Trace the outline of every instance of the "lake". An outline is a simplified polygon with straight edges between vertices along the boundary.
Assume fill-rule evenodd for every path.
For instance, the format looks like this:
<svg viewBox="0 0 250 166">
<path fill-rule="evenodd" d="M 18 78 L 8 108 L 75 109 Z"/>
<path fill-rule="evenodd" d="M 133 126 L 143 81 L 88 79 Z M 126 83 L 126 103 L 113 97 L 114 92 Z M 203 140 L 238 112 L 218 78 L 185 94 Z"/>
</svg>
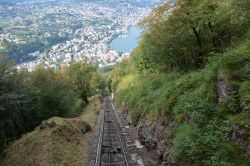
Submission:
<svg viewBox="0 0 250 166">
<path fill-rule="evenodd" d="M 127 52 L 129 53 L 136 47 L 140 36 L 143 31 L 143 29 L 137 26 L 131 26 L 127 35 L 125 36 L 119 36 L 110 42 L 109 47 L 114 50 L 118 52 L 127 53 Z"/>
</svg>

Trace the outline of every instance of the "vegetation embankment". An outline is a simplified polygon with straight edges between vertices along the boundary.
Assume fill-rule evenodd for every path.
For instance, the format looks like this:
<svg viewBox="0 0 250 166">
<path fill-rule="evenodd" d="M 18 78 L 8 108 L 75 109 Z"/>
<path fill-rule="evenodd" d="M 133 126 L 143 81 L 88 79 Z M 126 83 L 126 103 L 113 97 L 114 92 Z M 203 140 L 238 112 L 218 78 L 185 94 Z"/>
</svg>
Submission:
<svg viewBox="0 0 250 166">
<path fill-rule="evenodd" d="M 199 165 L 250 165 L 249 141 L 250 94 L 250 65 L 249 16 L 250 3 L 246 0 L 239 1 L 231 0 L 215 1 L 217 0 L 201 1 L 195 0 L 189 1 L 181 0 L 174 3 L 170 2 L 155 9 L 151 15 L 142 22 L 147 26 L 139 45 L 133 52 L 131 58 L 118 65 L 112 73 L 112 87 L 116 94 L 118 104 L 125 104 L 130 108 L 133 119 L 148 122 L 156 120 L 160 116 L 171 116 L 174 120 L 174 124 L 171 128 L 171 135 L 166 139 L 171 146 L 167 150 L 174 158 L 176 164 Z"/>
<path fill-rule="evenodd" d="M 88 103 L 88 97 L 97 93 L 97 88 L 101 91 L 105 85 L 102 77 L 95 66 L 86 62 L 76 63 L 72 63 L 69 67 L 65 67 L 57 70 L 51 69 L 46 69 L 42 66 L 39 67 L 31 72 L 24 70 L 18 71 L 14 68 L 12 63 L 2 56 L 0 56 L 0 153 L 3 153 L 6 148 L 15 140 L 27 132 L 31 131 L 36 127 L 41 124 L 42 121 L 55 116 L 64 117 L 77 117 L 82 112 L 82 108 Z"/>
<path fill-rule="evenodd" d="M 8 149 L 3 165 L 7 166 L 10 165 L 63 165 L 88 165 L 88 145 L 91 140 L 92 136 L 92 132 L 90 132 L 95 126 L 97 112 L 100 108 L 101 104 L 98 96 L 90 99 L 90 102 L 86 106 L 83 111 L 80 117 L 71 119 L 67 118 L 54 117 L 47 120 L 43 121 L 43 123 L 32 132 L 25 135 L 20 139 L 12 144 Z M 94 104 L 96 110 L 94 112 Z"/>
</svg>

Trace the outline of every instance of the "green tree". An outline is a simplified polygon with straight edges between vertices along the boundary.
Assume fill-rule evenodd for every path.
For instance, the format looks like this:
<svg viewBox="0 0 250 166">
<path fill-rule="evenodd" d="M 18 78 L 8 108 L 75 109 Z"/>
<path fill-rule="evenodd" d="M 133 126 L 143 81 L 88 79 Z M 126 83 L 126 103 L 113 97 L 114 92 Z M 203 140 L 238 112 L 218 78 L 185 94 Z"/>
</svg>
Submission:
<svg viewBox="0 0 250 166">
<path fill-rule="evenodd" d="M 71 79 L 64 70 L 60 70 L 46 69 L 42 66 L 40 66 L 30 73 L 26 70 L 17 71 L 14 67 L 12 63 L 2 56 L 0 56 L 0 153 L 2 153 L 8 143 L 19 137 L 23 134 L 32 130 L 44 120 L 53 116 L 70 117 L 77 116 L 80 112 L 81 108 L 83 105 L 79 98 Z"/>
<path fill-rule="evenodd" d="M 75 100 L 77 100 L 77 95 L 74 91 L 71 82 L 58 72 L 51 69 L 45 69 L 41 66 L 34 70 L 30 75 L 26 81 L 26 85 L 32 97 L 32 99 L 34 103 L 34 109 L 37 113 L 37 115 L 41 120 L 46 119 L 53 116 L 64 116 L 68 115 L 72 108 Z"/>
<path fill-rule="evenodd" d="M 79 92 L 80 94 L 80 96 L 85 103 L 88 103 L 88 96 L 90 96 L 92 91 L 91 81 L 93 78 L 93 77 L 97 70 L 96 66 L 93 65 L 93 64 L 86 62 L 76 62 L 71 64 L 68 70 L 69 77 L 71 78 L 74 86 L 75 86 L 75 90 Z"/>
<path fill-rule="evenodd" d="M 249 28 L 249 1 L 245 0 L 241 1 L 231 0 L 220 0 L 222 1 L 212 0 L 203 1 L 195 0 L 178 0 L 174 6 L 174 2 L 170 2 L 156 8 L 151 15 L 142 22 L 147 28 L 142 37 L 142 39 L 136 51 L 137 60 L 136 62 L 140 70 L 142 69 L 147 70 L 153 67 L 162 70 L 166 71 L 179 69 L 184 70 L 204 67 L 203 66 L 206 59 L 212 52 L 221 52 L 236 38 L 244 36 L 247 32 Z"/>
<path fill-rule="evenodd" d="M 0 132 L 1 136 L 0 145 L 0 153 L 1 153 L 9 139 L 12 138 L 20 137 L 22 133 L 28 131 L 31 127 L 28 122 L 26 124 L 26 115 L 24 112 L 28 110 L 27 103 L 29 103 L 29 99 L 27 98 L 27 94 L 20 78 L 17 71 L 13 67 L 13 62 L 8 61 L 4 56 L 0 56 L 0 127 L 1 125 Z"/>
</svg>

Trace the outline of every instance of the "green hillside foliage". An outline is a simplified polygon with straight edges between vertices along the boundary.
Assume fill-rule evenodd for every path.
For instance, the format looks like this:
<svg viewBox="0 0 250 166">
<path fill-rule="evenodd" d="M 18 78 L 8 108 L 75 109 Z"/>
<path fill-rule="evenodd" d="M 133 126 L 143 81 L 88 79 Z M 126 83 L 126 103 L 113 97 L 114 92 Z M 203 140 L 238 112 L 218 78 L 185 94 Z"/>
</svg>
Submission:
<svg viewBox="0 0 250 166">
<path fill-rule="evenodd" d="M 172 116 L 175 120 L 177 124 L 173 130 L 172 136 L 175 143 L 173 150 L 174 155 L 179 161 L 186 162 L 193 162 L 199 165 L 237 165 L 235 164 L 244 165 L 250 164 L 250 159 L 244 156 L 244 153 L 239 149 L 238 145 L 231 140 L 232 126 L 235 125 L 240 126 L 240 129 L 246 132 L 246 141 L 248 141 L 250 130 L 249 126 L 250 122 L 250 114 L 249 110 L 250 106 L 250 93 L 249 88 L 250 74 L 249 70 L 250 60 L 250 42 L 248 41 L 236 49 L 233 49 L 222 54 L 211 57 L 205 68 L 200 70 L 186 73 L 175 72 L 163 74 L 128 74 L 120 78 L 119 83 L 112 86 L 116 89 L 117 99 L 117 103 L 121 105 L 125 104 L 131 109 L 131 113 L 134 119 L 138 119 L 145 120 L 149 118 L 157 119 L 158 115 Z M 226 78 L 226 84 L 228 88 L 228 96 L 222 102 L 218 103 L 217 88 L 217 72 L 224 71 Z M 122 70 L 118 66 L 117 70 Z"/>
<path fill-rule="evenodd" d="M 243 147 L 248 147 L 250 140 L 250 75 L 250 61 L 249 18 L 250 0 L 225 0 L 219 1 L 211 0 L 205 1 L 191 0 L 179 0 L 173 9 L 173 2 L 159 7 L 143 22 L 148 28 L 144 33 L 138 47 L 133 52 L 131 57 L 117 66 L 112 73 L 112 88 L 116 95 L 116 102 L 120 105 L 125 105 L 130 108 L 133 119 L 143 121 L 156 119 L 160 116 L 171 116 L 175 122 L 171 132 L 171 138 L 173 145 L 170 150 L 178 164 L 217 166 L 250 165 L 250 158 Z M 242 133 L 237 137 L 233 136 L 235 132 Z"/>
<path fill-rule="evenodd" d="M 18 71 L 13 67 L 13 63 L 7 60 L 2 56 L 0 56 L 0 153 L 14 140 L 23 134 L 34 129 L 37 126 L 44 120 L 54 116 L 67 117 L 74 117 L 80 114 L 84 105 L 89 101 L 81 96 L 89 97 L 96 93 L 96 89 L 101 89 L 104 83 L 103 79 L 94 66 L 86 62 L 80 63 L 75 63 L 71 66 L 57 70 L 49 69 L 51 68 L 45 69 L 42 65 L 31 72 L 24 70 Z M 82 81 L 76 84 L 75 76 Z M 82 91 L 79 87 L 88 87 Z M 92 70 L 84 70 L 90 68 Z"/>
<path fill-rule="evenodd" d="M 184 70 L 203 67 L 205 63 L 206 57 L 210 56 L 210 53 L 221 52 L 233 41 L 240 37 L 245 35 L 250 25 L 249 18 L 250 5 L 248 0 L 242 0 L 238 1 L 234 0 L 208 0 L 204 1 L 196 0 L 177 0 L 175 7 L 173 7 L 173 2 L 171 1 L 155 9 L 151 15 L 142 22 L 147 28 L 142 37 L 142 39 L 135 51 L 137 61 L 136 64 L 140 71 L 155 68 L 161 71 L 164 71 L 176 69 Z"/>
</svg>

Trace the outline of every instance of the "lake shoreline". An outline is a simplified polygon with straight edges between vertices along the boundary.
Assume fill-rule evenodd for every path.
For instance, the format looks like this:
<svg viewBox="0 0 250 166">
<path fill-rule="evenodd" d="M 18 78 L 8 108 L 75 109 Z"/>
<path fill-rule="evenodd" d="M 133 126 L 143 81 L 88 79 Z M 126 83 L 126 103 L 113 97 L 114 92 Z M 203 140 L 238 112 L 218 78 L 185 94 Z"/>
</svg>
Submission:
<svg viewBox="0 0 250 166">
<path fill-rule="evenodd" d="M 123 34 L 125 33 L 114 35 L 108 44 L 109 49 L 114 50 L 121 53 L 128 53 L 132 52 L 132 51 L 137 45 L 142 32 L 145 30 L 141 27 L 137 25 L 132 25 L 128 27 L 127 33 Z M 125 44 L 125 46 L 123 45 L 121 46 L 120 44 Z"/>
</svg>

